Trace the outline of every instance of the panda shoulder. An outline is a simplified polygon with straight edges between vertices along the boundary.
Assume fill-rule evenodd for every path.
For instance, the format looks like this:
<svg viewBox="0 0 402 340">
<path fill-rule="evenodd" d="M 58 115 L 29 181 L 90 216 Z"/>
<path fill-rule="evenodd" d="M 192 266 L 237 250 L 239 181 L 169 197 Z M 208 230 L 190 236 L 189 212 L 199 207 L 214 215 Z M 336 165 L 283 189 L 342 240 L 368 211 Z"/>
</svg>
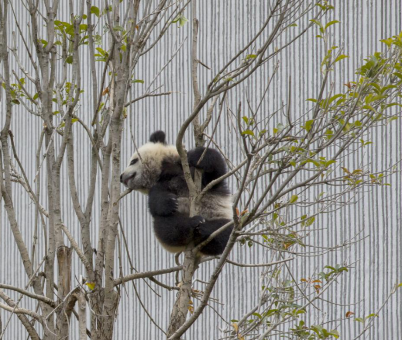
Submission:
<svg viewBox="0 0 402 340">
<path fill-rule="evenodd" d="M 166 145 L 163 154 L 163 159 L 161 165 L 161 172 L 159 180 L 162 181 L 170 180 L 175 177 L 179 177 L 182 176 L 183 172 L 179 156 L 176 148 L 172 145 Z"/>
</svg>

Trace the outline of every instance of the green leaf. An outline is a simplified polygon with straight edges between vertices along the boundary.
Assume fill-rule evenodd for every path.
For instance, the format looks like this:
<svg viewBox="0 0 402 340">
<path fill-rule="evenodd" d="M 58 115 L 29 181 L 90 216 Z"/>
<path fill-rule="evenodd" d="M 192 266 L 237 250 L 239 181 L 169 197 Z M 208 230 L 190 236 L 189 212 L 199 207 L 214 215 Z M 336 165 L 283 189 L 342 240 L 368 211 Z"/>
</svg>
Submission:
<svg viewBox="0 0 402 340">
<path fill-rule="evenodd" d="M 69 35 L 73 37 L 75 33 L 74 31 L 74 27 L 73 25 L 69 25 L 66 29 L 65 32 Z"/>
<path fill-rule="evenodd" d="M 316 6 L 319 6 L 321 9 L 322 10 L 325 12 L 329 10 L 333 10 L 335 7 L 331 5 L 328 4 L 328 1 L 324 1 L 324 4 L 317 3 Z"/>
<path fill-rule="evenodd" d="M 184 26 L 188 21 L 188 19 L 186 18 L 181 14 L 175 18 L 172 22 L 173 23 L 178 23 L 178 26 L 179 28 Z"/>
<path fill-rule="evenodd" d="M 310 98 L 305 101 L 310 101 L 316 103 L 317 103 L 317 100 L 313 98 Z"/>
<path fill-rule="evenodd" d="M 315 219 L 315 217 L 313 216 L 309 218 L 308 218 L 306 222 L 305 221 L 305 226 L 307 227 L 312 225 L 314 223 Z"/>
<path fill-rule="evenodd" d="M 325 136 L 328 140 L 331 139 L 334 133 L 333 130 L 327 129 L 326 133 L 325 131 Z"/>
<path fill-rule="evenodd" d="M 106 14 L 108 12 L 112 12 L 113 8 L 112 5 L 108 5 L 110 6 L 105 7 L 103 11 L 102 10 L 102 14 Z"/>
<path fill-rule="evenodd" d="M 71 64 L 73 63 L 73 56 L 70 56 L 66 58 L 66 63 Z"/>
<path fill-rule="evenodd" d="M 393 88 L 397 88 L 397 86 L 395 85 L 389 84 L 391 85 L 385 86 L 383 87 L 380 92 L 381 92 L 381 94 L 388 90 Z"/>
<path fill-rule="evenodd" d="M 323 327 L 319 325 L 313 326 L 315 325 L 311 326 L 311 330 L 312 330 L 318 334 L 319 336 L 321 332 L 322 332 L 323 328 Z"/>
<path fill-rule="evenodd" d="M 333 25 L 340 22 L 336 20 L 334 20 L 329 22 L 325 25 L 324 31 L 325 30 L 332 25 Z"/>
<path fill-rule="evenodd" d="M 387 38 L 389 39 L 384 39 L 379 41 L 384 43 L 389 47 L 391 47 L 393 40 L 392 38 Z"/>
<path fill-rule="evenodd" d="M 365 105 L 361 108 L 366 109 L 367 109 L 376 113 L 377 112 L 372 106 L 368 105 Z"/>
<path fill-rule="evenodd" d="M 360 318 L 356 318 L 353 320 L 361 323 L 364 323 L 364 319 Z"/>
<path fill-rule="evenodd" d="M 314 122 L 314 120 L 309 120 L 304 124 L 306 125 L 302 126 L 306 131 L 310 131 Z"/>
<path fill-rule="evenodd" d="M 285 127 L 282 123 L 278 123 L 277 127 L 273 129 L 274 134 L 275 134 L 279 133 L 283 131 Z"/>
<path fill-rule="evenodd" d="M 289 201 L 290 205 L 291 204 L 295 203 L 298 199 L 298 196 L 296 195 L 292 195 Z"/>
<path fill-rule="evenodd" d="M 90 10 L 90 13 L 95 14 L 98 18 L 100 15 L 100 11 L 98 7 L 94 6 L 92 6 Z"/>
<path fill-rule="evenodd" d="M 183 16 L 181 16 L 179 20 L 179 27 L 183 27 L 188 21 L 188 19 Z"/>
<path fill-rule="evenodd" d="M 330 160 L 324 163 L 325 167 L 327 167 L 332 164 L 336 162 L 335 160 Z"/>
<path fill-rule="evenodd" d="M 113 27 L 114 32 L 115 31 L 118 31 L 123 32 L 124 30 L 125 29 L 121 26 L 117 25 Z"/>
<path fill-rule="evenodd" d="M 98 47 L 95 49 L 100 53 L 102 54 L 100 55 L 106 56 L 107 54 L 102 48 Z"/>
<path fill-rule="evenodd" d="M 402 79 L 402 73 L 396 72 L 394 73 L 393 74 L 393 75 L 398 77 L 398 78 Z"/>
<path fill-rule="evenodd" d="M 348 58 L 350 57 L 346 55 L 340 55 L 335 59 L 334 63 L 335 63 L 343 59 Z"/>
<path fill-rule="evenodd" d="M 131 82 L 133 83 L 139 83 L 144 84 L 144 80 L 138 79 L 136 79 Z"/>
<path fill-rule="evenodd" d="M 250 54 L 248 55 L 247 55 L 245 59 L 247 60 L 252 59 L 254 59 L 258 56 L 254 54 Z"/>
<path fill-rule="evenodd" d="M 308 159 L 308 161 L 306 162 L 313 163 L 316 167 L 320 167 L 321 165 L 322 164 L 317 161 L 313 159 Z"/>
<path fill-rule="evenodd" d="M 341 97 L 343 98 L 344 96 L 344 94 L 337 94 L 328 99 L 324 100 L 322 105 L 324 106 L 322 107 L 329 108 L 330 104 L 337 99 Z"/>
<path fill-rule="evenodd" d="M 333 331 L 328 332 L 328 334 L 333 336 L 334 338 L 339 339 L 339 332 L 335 330 L 331 330 Z"/>
<path fill-rule="evenodd" d="M 317 25 L 318 26 L 319 26 L 321 32 L 324 33 L 324 29 L 322 24 L 320 24 L 322 23 L 314 19 L 311 19 L 310 21 Z"/>
<path fill-rule="evenodd" d="M 241 133 L 243 135 L 249 135 L 254 136 L 254 132 L 250 130 L 246 130 Z"/>
</svg>

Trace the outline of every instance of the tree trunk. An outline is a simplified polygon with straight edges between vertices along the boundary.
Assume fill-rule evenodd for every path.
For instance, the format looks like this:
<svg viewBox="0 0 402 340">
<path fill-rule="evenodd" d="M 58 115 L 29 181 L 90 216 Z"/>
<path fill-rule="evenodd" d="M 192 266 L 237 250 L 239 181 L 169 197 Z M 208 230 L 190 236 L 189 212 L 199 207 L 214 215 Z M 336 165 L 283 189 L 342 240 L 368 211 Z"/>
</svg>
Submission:
<svg viewBox="0 0 402 340">
<path fill-rule="evenodd" d="M 71 249 L 66 246 L 62 246 L 57 250 L 58 270 L 58 305 L 67 297 L 71 290 L 71 267 L 72 253 Z M 68 301 L 64 301 L 64 306 L 58 309 L 56 313 L 57 318 L 56 327 L 56 332 L 58 339 L 68 339 L 69 333 L 69 329 L 70 317 L 71 313 L 67 314 L 65 307 Z"/>
<path fill-rule="evenodd" d="M 183 266 L 183 275 L 181 284 L 170 318 L 170 322 L 167 334 L 169 338 L 170 337 L 185 322 L 189 310 L 190 302 L 192 294 L 192 282 L 193 276 L 195 272 L 198 267 L 199 258 L 195 255 L 192 249 L 194 245 L 191 245 L 188 250 L 185 251 L 185 256 Z"/>
<path fill-rule="evenodd" d="M 78 296 L 78 305 L 79 325 L 79 340 L 87 340 L 86 315 L 86 300 L 83 292 L 80 292 Z"/>
</svg>

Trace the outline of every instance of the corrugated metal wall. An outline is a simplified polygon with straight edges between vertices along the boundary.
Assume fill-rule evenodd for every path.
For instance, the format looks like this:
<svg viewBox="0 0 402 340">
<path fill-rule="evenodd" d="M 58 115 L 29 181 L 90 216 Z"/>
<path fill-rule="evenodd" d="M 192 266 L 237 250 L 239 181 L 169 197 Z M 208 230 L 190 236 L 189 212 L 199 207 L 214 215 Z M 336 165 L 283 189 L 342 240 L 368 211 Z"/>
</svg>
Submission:
<svg viewBox="0 0 402 340">
<path fill-rule="evenodd" d="M 313 244 L 336 246 L 360 232 L 364 240 L 345 249 L 330 252 L 321 258 L 304 257 L 293 264 L 295 278 L 308 277 L 325 265 L 345 262 L 354 263 L 353 269 L 328 291 L 326 298 L 335 302 L 323 311 L 312 311 L 311 320 L 330 320 L 342 318 L 349 309 L 359 316 L 377 312 L 395 283 L 402 282 L 401 219 L 402 207 L 401 176 L 398 172 L 389 180 L 391 187 L 377 187 L 361 194 L 356 202 L 343 210 L 321 216 L 315 224 L 325 230 L 313 234 L 308 241 Z M 132 97 L 140 95 L 184 41 L 184 45 L 155 82 L 154 87 L 163 85 L 162 91 L 175 91 L 172 96 L 147 99 L 131 106 L 125 128 L 122 155 L 128 159 L 134 149 L 130 135 L 130 126 L 137 145 L 147 142 L 150 133 L 157 129 L 165 129 L 170 143 L 174 141 L 180 125 L 191 110 L 190 53 L 191 30 L 188 24 L 181 28 L 172 27 L 164 39 L 140 63 L 134 78 L 144 80 L 145 84 L 135 84 Z M 337 91 L 345 90 L 343 84 L 353 79 L 354 71 L 366 56 L 384 48 L 379 40 L 399 33 L 402 29 L 402 3 L 397 0 L 368 0 L 354 1 L 345 0 L 333 2 L 336 8 L 330 18 L 339 20 L 340 24 L 333 26 L 333 40 L 350 58 L 340 64 L 332 76 Z M 309 109 L 305 99 L 317 96 L 317 86 L 320 80 L 319 65 L 323 57 L 323 50 L 315 37 L 318 31 L 314 28 L 276 59 L 262 67 L 257 74 L 230 94 L 227 101 L 233 109 L 239 100 L 245 101 L 246 92 L 254 105 L 259 100 L 276 61 L 280 61 L 280 69 L 275 78 L 275 86 L 262 105 L 261 112 L 272 110 L 287 98 L 287 80 L 292 76 L 292 111 L 295 116 Z M 222 65 L 258 30 L 268 11 L 269 1 L 252 1 L 230 0 L 212 1 L 198 1 L 197 11 L 200 23 L 199 59 L 212 69 L 199 68 L 201 89 Z M 159 246 L 153 234 L 145 197 L 138 193 L 133 193 L 125 199 L 121 206 L 122 223 L 127 235 L 128 248 L 137 270 L 142 271 L 174 266 L 174 258 Z M 226 320 L 237 319 L 257 302 L 259 286 L 259 270 L 226 266 L 213 293 L 221 304 L 211 304 Z M 127 284 L 122 294 L 115 334 L 115 339 L 163 339 L 162 333 L 153 325 L 140 306 L 131 284 Z M 374 144 L 366 151 L 349 158 L 350 168 L 356 168 L 363 161 L 375 169 L 386 168 L 401 158 L 401 121 L 376 129 L 371 137 Z M 15 106 L 12 127 L 19 155 L 31 182 L 35 176 L 35 155 L 42 122 L 36 117 L 31 116 L 20 106 Z M 2 206 L 0 234 L 0 282 L 24 287 L 27 281 L 8 223 L 5 212 Z M 393 295 L 363 339 L 402 339 L 402 294 Z M 136 281 L 136 285 L 144 305 L 157 323 L 166 330 L 175 294 L 151 285 L 160 295 L 155 294 L 143 281 Z M 89 141 L 80 127 L 75 124 L 74 129 L 77 152 L 76 170 L 78 174 L 77 184 L 81 200 L 85 200 L 88 180 Z M 186 335 L 186 339 L 219 339 L 220 329 L 228 327 L 211 308 L 207 308 L 197 323 Z M 27 245 L 31 246 L 34 227 L 34 208 L 23 189 L 15 185 L 14 200 L 21 228 Z M 216 133 L 216 139 L 226 154 L 236 163 L 240 156 L 237 143 L 230 134 L 231 126 L 230 116 L 225 113 Z M 236 247 L 230 259 L 245 263 L 269 261 L 270 253 L 256 247 Z M 63 187 L 64 202 L 63 219 L 78 240 L 79 230 L 68 193 L 67 177 Z M 84 88 L 87 95 L 81 100 L 78 115 L 89 124 L 90 120 L 90 75 L 84 66 Z M 353 339 L 363 327 L 352 319 L 343 323 L 339 330 L 343 339 Z M 26 334 L 14 315 L 4 339 L 26 339 Z M 28 14 L 20 1 L 12 0 L 20 22 L 28 22 Z M 201 266 L 196 278 L 207 280 L 214 266 L 210 264 Z M 99 208 L 95 209 L 92 225 L 95 245 Z M 83 271 L 74 254 L 74 274 L 78 276 Z M 174 284 L 174 275 L 160 277 L 165 283 Z M 297 32 L 290 29 L 284 35 L 283 42 Z M 43 257 L 43 244 L 40 240 L 37 259 Z M 123 265 L 125 275 L 131 271 L 126 258 Z M 21 306 L 36 308 L 24 298 Z M 3 326 L 9 314 L 1 311 Z M 187 135 L 186 146 L 193 146 L 191 138 Z M 67 2 L 62 3 L 62 12 L 67 13 Z M 42 188 L 46 181 L 45 174 L 41 172 Z M 12 67 L 16 68 L 15 60 L 10 56 Z M 94 205 L 99 206 L 99 191 Z M 191 17 L 189 8 L 185 13 L 186 17 Z M 30 70 L 28 59 L 23 61 Z M 46 204 L 43 194 L 40 201 Z M 9 293 L 16 300 L 17 295 Z"/>
</svg>

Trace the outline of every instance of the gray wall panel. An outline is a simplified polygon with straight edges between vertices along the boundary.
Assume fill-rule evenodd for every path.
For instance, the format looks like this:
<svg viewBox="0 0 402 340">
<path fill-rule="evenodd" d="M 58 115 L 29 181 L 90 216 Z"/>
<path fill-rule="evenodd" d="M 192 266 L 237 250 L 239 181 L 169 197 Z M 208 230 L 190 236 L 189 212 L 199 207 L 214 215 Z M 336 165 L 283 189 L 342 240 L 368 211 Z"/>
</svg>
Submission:
<svg viewBox="0 0 402 340">
<path fill-rule="evenodd" d="M 314 224 L 326 229 L 311 235 L 309 243 L 332 246 L 340 244 L 360 231 L 364 240 L 346 249 L 331 252 L 321 258 L 308 257 L 300 258 L 291 265 L 297 278 L 308 277 L 326 265 L 347 261 L 355 264 L 353 269 L 328 291 L 326 297 L 338 304 L 326 306 L 324 319 L 330 320 L 343 317 L 349 309 L 361 316 L 376 312 L 381 307 L 393 285 L 402 282 L 401 258 L 402 194 L 401 174 L 397 173 L 389 180 L 391 187 L 376 187 L 358 195 L 356 203 L 340 211 L 320 216 Z M 145 80 L 145 84 L 134 84 L 132 98 L 142 94 L 184 40 L 183 46 L 155 82 L 153 88 L 163 85 L 162 91 L 175 91 L 171 96 L 146 99 L 131 106 L 124 130 L 122 159 L 128 159 L 134 149 L 130 134 L 130 127 L 137 146 L 147 141 L 150 133 L 158 128 L 167 131 L 169 141 L 173 142 L 180 126 L 191 110 L 190 48 L 191 28 L 189 24 L 181 28 L 171 27 L 166 36 L 140 63 L 134 77 Z M 402 3 L 398 0 L 370 0 L 356 1 L 343 0 L 335 2 L 336 11 L 329 18 L 340 20 L 341 24 L 333 26 L 333 40 L 350 58 L 340 63 L 332 77 L 336 91 L 344 91 L 344 83 L 353 79 L 354 71 L 366 56 L 384 48 L 379 40 L 399 33 L 402 28 Z M 245 104 L 246 91 L 255 107 L 263 93 L 275 61 L 280 60 L 280 69 L 275 78 L 275 87 L 263 103 L 261 112 L 272 112 L 287 96 L 287 81 L 292 75 L 292 114 L 296 117 L 311 108 L 305 99 L 317 96 L 317 85 L 320 81 L 319 65 L 323 57 L 323 49 L 315 37 L 318 29 L 314 28 L 276 59 L 264 66 L 252 77 L 228 96 L 228 104 L 234 109 L 240 99 Z M 200 66 L 200 86 L 205 86 L 216 72 L 259 28 L 267 13 L 269 1 L 252 1 L 230 0 L 209 2 L 198 1 L 197 12 L 200 22 L 199 59 L 210 67 L 211 72 Z M 145 196 L 134 192 L 121 203 L 121 219 L 134 265 L 140 272 L 174 265 L 174 257 L 159 246 L 153 234 Z M 221 304 L 211 304 L 227 320 L 240 318 L 257 300 L 259 285 L 259 270 L 226 266 L 212 294 Z M 373 171 L 386 167 L 402 158 L 401 121 L 374 130 L 370 138 L 375 142 L 368 150 L 346 160 L 350 168 L 357 168 L 362 160 L 369 162 Z M 127 294 L 123 291 L 115 331 L 115 339 L 163 339 L 162 334 L 151 322 L 142 309 L 135 295 L 132 284 L 126 284 Z M 18 153 L 32 184 L 35 174 L 35 153 L 42 124 L 37 117 L 30 116 L 21 106 L 16 106 L 12 124 Z M 0 247 L 0 282 L 24 287 L 27 281 L 9 226 L 5 210 L 1 206 Z M 392 296 L 363 339 L 402 339 L 401 292 Z M 144 304 L 154 319 L 162 328 L 166 329 L 175 294 L 152 286 L 162 297 L 156 296 L 143 281 L 136 281 L 136 286 Z M 86 200 L 90 150 L 88 138 L 79 125 L 74 125 L 74 138 L 77 154 L 76 162 L 77 184 L 81 201 Z M 28 247 L 32 244 L 35 210 L 23 189 L 15 184 L 14 203 L 19 214 L 18 220 Z M 228 327 L 211 308 L 207 308 L 194 327 L 186 334 L 185 339 L 219 339 L 219 328 Z M 234 164 L 241 156 L 237 142 L 228 132 L 232 123 L 228 113 L 224 112 L 215 137 Z M 270 261 L 272 255 L 263 249 L 236 246 L 230 259 L 245 263 Z M 79 240 L 79 228 L 68 193 L 67 179 L 63 184 L 63 218 L 74 236 Z M 83 79 L 86 96 L 81 100 L 78 114 L 85 122 L 90 123 L 91 92 L 89 68 L 84 67 Z M 25 339 L 26 333 L 14 315 L 4 339 Z M 352 339 L 362 327 L 359 323 L 349 320 L 340 327 L 341 339 Z M 97 190 L 92 225 L 95 247 L 99 212 L 99 190 Z M 28 16 L 20 1 L 12 0 L 20 21 L 27 22 Z M 201 266 L 196 278 L 207 280 L 213 268 L 213 264 Z M 83 269 L 74 253 L 73 270 L 75 275 L 83 274 Z M 311 309 L 310 321 L 323 319 L 322 312 Z M 42 259 L 45 245 L 40 240 L 35 263 Z M 24 298 L 20 305 L 34 310 L 36 305 Z M 174 285 L 174 275 L 160 277 L 163 282 Z M 124 256 L 123 269 L 125 274 L 130 273 L 129 260 Z M 188 132 L 185 141 L 187 149 L 194 145 Z M 41 172 L 42 193 L 46 182 L 45 172 Z M 281 42 L 295 34 L 293 30 L 288 30 Z M 1 310 L 3 325 L 10 315 Z M 67 13 L 67 2 L 62 2 L 62 13 Z M 22 60 L 30 71 L 29 60 Z M 191 18 L 190 10 L 186 9 L 185 16 Z M 46 205 L 45 197 L 41 194 L 41 203 Z M 12 67 L 16 68 L 15 62 L 10 54 Z M 18 295 L 9 292 L 12 298 L 17 299 Z M 85 67 L 85 51 L 82 58 Z M 66 167 L 62 169 L 66 179 Z M 231 184 L 234 188 L 236 184 L 232 179 Z M 347 307 L 351 302 L 357 305 Z M 99 65 L 99 75 L 103 65 Z"/>
</svg>

